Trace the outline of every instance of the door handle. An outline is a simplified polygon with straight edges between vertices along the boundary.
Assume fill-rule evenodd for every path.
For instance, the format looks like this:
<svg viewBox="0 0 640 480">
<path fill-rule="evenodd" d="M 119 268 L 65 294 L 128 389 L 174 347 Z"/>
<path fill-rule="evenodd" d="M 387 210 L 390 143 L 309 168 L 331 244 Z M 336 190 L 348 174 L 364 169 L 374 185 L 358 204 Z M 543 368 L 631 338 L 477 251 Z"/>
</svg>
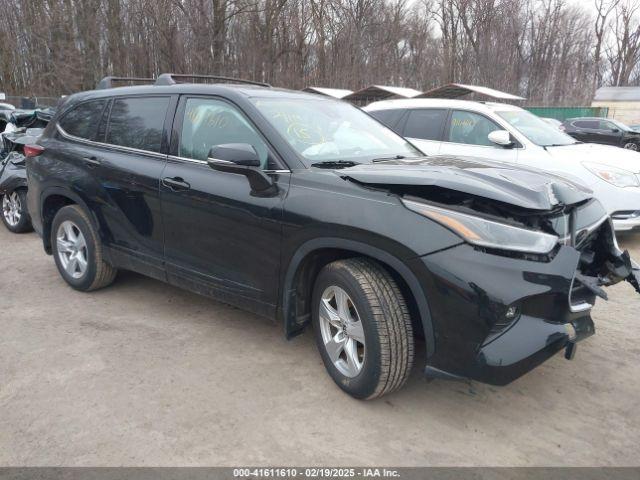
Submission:
<svg viewBox="0 0 640 480">
<path fill-rule="evenodd" d="M 190 184 L 180 177 L 166 177 L 162 179 L 162 184 L 166 187 L 174 191 L 187 190 L 190 188 Z"/>
<path fill-rule="evenodd" d="M 87 157 L 83 157 L 82 160 L 86 163 L 89 168 L 94 168 L 100 165 L 101 161 L 98 157 L 94 156 L 91 156 Z"/>
</svg>

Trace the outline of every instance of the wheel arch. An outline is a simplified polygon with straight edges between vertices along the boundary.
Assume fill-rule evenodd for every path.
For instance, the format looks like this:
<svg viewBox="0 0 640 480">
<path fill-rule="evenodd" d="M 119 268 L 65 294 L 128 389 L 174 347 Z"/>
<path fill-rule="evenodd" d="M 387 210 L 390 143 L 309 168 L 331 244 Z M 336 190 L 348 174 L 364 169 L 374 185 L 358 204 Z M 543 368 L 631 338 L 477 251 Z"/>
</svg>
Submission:
<svg viewBox="0 0 640 480">
<path fill-rule="evenodd" d="M 40 203 L 40 209 L 42 221 L 42 237 L 44 249 L 48 254 L 52 254 L 51 237 L 51 227 L 55 216 L 58 211 L 65 206 L 75 204 L 79 205 L 88 215 L 95 227 L 99 224 L 93 213 L 84 200 L 76 193 L 60 187 L 51 187 L 42 192 Z"/>
<path fill-rule="evenodd" d="M 371 245 L 347 239 L 329 237 L 310 240 L 299 247 L 291 258 L 285 272 L 281 290 L 280 317 L 283 322 L 286 337 L 290 338 L 299 334 L 310 321 L 311 309 L 311 294 L 315 280 L 320 270 L 330 262 L 341 259 L 355 257 L 366 257 L 374 260 L 387 269 L 397 283 L 408 304 L 410 312 L 423 331 L 428 357 L 435 351 L 435 335 L 428 302 L 417 278 L 405 263 L 392 254 Z"/>
</svg>

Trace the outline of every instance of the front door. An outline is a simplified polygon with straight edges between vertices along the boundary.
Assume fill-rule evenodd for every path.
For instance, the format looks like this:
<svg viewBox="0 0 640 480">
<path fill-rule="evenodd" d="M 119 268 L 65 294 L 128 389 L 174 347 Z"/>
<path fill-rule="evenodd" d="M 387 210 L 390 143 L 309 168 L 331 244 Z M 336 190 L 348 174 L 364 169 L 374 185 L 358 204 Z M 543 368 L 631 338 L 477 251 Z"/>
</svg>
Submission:
<svg viewBox="0 0 640 480">
<path fill-rule="evenodd" d="M 475 112 L 459 110 L 452 110 L 440 149 L 440 154 L 459 156 L 473 156 L 495 161 L 514 163 L 518 161 L 518 147 L 508 148 L 494 144 L 488 138 L 488 134 L 496 130 L 503 130 L 505 129 L 486 116 Z"/>
<path fill-rule="evenodd" d="M 165 260 L 170 282 L 180 285 L 186 284 L 194 290 L 234 303 L 241 303 L 245 307 L 264 314 L 273 314 L 277 300 L 280 259 L 282 203 L 288 189 L 289 173 L 282 171 L 282 165 L 254 126 L 236 106 L 220 98 L 206 97 L 182 97 L 178 106 L 170 155 L 162 176 L 161 197 L 165 231 Z M 279 189 L 274 196 L 266 197 L 252 196 L 247 178 L 241 175 L 216 171 L 210 168 L 206 162 L 209 150 L 217 144 L 246 143 L 253 145 L 262 160 L 262 169 L 270 171 Z"/>
</svg>

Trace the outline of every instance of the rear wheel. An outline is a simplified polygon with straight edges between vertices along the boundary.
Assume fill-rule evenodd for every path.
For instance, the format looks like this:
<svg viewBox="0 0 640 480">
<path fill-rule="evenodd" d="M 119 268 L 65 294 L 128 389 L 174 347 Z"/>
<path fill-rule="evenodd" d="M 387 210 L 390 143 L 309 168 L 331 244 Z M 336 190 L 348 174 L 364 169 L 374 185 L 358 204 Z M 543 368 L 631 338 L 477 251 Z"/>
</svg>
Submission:
<svg viewBox="0 0 640 480">
<path fill-rule="evenodd" d="M 112 283 L 115 278 L 117 270 L 103 260 L 102 246 L 96 231 L 86 213 L 77 205 L 69 205 L 60 209 L 54 218 L 51 233 L 51 243 L 53 247 L 55 262 L 60 274 L 67 283 L 75 289 L 83 291 L 90 291 L 102 288 Z"/>
<path fill-rule="evenodd" d="M 372 399 L 397 390 L 406 382 L 412 367 L 414 352 L 414 343 L 411 319 L 404 299 L 397 285 L 389 273 L 380 265 L 370 260 L 357 258 L 333 262 L 325 267 L 319 274 L 314 287 L 312 318 L 317 345 L 326 368 L 337 385 L 352 396 L 362 399 Z"/>
<path fill-rule="evenodd" d="M 2 196 L 2 220 L 7 229 L 14 233 L 24 233 L 32 230 L 31 220 L 26 207 L 26 190 L 21 189 L 7 193 Z"/>
</svg>

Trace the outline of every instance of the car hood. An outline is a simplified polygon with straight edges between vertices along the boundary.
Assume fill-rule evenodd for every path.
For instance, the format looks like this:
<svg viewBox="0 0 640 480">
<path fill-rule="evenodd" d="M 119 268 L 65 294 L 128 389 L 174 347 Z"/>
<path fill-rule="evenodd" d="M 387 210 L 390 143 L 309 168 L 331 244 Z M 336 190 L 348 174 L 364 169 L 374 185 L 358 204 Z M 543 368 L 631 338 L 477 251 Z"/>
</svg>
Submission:
<svg viewBox="0 0 640 480">
<path fill-rule="evenodd" d="M 571 160 L 595 162 L 624 169 L 636 173 L 640 173 L 640 153 L 614 146 L 590 143 L 578 143 L 569 145 L 554 147 L 546 147 L 547 152 L 553 157 L 562 161 Z"/>
<path fill-rule="evenodd" d="M 337 170 L 336 174 L 344 178 L 366 185 L 401 185 L 438 187 L 486 198 L 532 210 L 550 210 L 559 205 L 569 205 L 582 202 L 592 197 L 591 191 L 585 187 L 559 176 L 538 170 L 470 157 L 434 156 L 417 159 L 391 160 L 378 163 L 357 165 L 353 167 Z"/>
</svg>

